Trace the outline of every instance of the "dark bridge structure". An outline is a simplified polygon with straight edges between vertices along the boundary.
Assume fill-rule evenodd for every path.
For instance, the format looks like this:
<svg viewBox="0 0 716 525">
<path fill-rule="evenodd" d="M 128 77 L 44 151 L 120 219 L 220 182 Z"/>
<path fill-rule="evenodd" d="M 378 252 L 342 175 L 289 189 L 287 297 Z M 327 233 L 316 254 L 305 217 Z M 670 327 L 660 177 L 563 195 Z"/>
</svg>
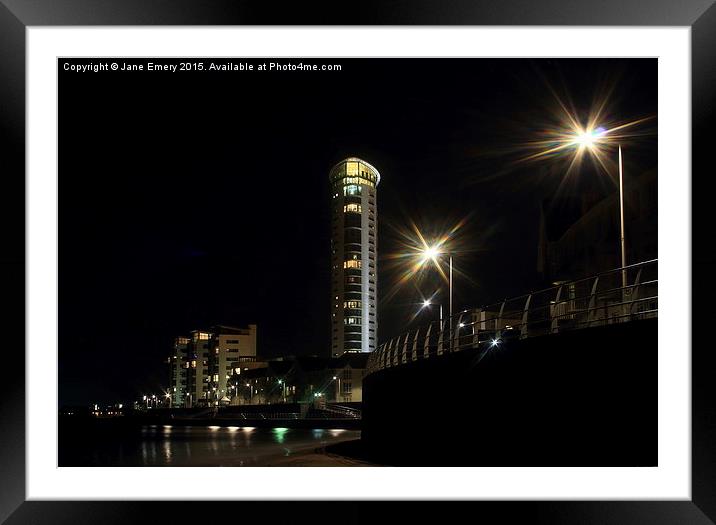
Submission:
<svg viewBox="0 0 716 525">
<path fill-rule="evenodd" d="M 658 260 L 650 260 L 481 307 L 460 312 L 451 318 L 421 326 L 382 344 L 370 357 L 363 390 L 363 443 L 377 461 L 401 465 L 541 466 L 657 466 L 657 368 Z"/>
</svg>

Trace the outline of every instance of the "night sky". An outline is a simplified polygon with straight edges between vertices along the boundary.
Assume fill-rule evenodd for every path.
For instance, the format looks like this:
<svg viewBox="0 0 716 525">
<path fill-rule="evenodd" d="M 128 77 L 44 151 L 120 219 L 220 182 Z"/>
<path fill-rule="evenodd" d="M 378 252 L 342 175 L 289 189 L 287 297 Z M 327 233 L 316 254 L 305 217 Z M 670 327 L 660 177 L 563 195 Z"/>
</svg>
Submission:
<svg viewBox="0 0 716 525">
<path fill-rule="evenodd" d="M 555 92 L 570 99 L 582 119 L 605 86 L 613 88 L 607 114 L 618 121 L 657 115 L 657 63 L 655 59 L 577 59 L 563 60 L 489 59 L 331 59 L 324 62 L 342 64 L 341 72 L 65 72 L 59 60 L 59 392 L 61 404 L 126 401 L 166 385 L 165 359 L 171 351 L 173 337 L 216 324 L 238 326 L 257 323 L 259 355 L 328 355 L 330 347 L 330 194 L 327 177 L 332 164 L 347 156 L 362 156 L 382 173 L 378 196 L 379 342 L 403 332 L 421 297 L 442 286 L 437 272 L 420 283 L 410 282 L 388 298 L 399 273 L 390 256 L 401 251 L 400 234 L 413 220 L 429 239 L 466 218 L 456 237 L 455 311 L 526 292 L 541 284 L 536 269 L 539 214 L 541 202 L 556 195 L 566 223 L 573 219 L 581 191 L 616 192 L 613 181 L 593 175 L 590 165 L 561 186 L 563 166 L 556 162 L 516 164 L 522 143 L 533 139 L 555 120 Z M 625 160 L 626 173 L 656 168 L 656 119 L 650 121 L 652 135 L 634 141 Z M 425 322 L 432 313 L 424 312 L 413 323 Z"/>
</svg>

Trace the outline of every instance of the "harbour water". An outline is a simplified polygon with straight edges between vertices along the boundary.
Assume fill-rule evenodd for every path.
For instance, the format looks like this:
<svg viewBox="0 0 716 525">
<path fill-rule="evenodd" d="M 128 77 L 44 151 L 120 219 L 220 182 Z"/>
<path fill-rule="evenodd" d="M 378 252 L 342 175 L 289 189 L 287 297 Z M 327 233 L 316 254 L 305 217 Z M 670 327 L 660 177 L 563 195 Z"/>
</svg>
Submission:
<svg viewBox="0 0 716 525">
<path fill-rule="evenodd" d="M 144 425 L 131 431 L 115 434 L 103 433 L 95 434 L 91 428 L 70 428 L 60 432 L 59 466 L 137 466 L 146 467 L 169 466 L 217 466 L 232 467 L 255 466 L 348 466 L 350 462 L 325 453 L 324 448 L 329 445 L 360 438 L 360 431 L 337 429 L 305 429 L 208 426 Z"/>
</svg>

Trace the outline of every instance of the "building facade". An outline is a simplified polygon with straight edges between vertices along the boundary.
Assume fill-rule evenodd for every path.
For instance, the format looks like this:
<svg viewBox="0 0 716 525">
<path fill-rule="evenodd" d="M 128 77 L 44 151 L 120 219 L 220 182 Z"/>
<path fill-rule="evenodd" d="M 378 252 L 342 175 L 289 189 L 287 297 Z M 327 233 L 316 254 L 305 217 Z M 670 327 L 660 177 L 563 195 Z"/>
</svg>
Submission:
<svg viewBox="0 0 716 525">
<path fill-rule="evenodd" d="M 173 352 L 169 360 L 170 371 L 169 392 L 171 399 L 172 406 L 184 406 L 188 390 L 189 363 L 187 359 L 191 338 L 180 336 L 175 338 L 174 343 Z"/>
<path fill-rule="evenodd" d="M 175 337 L 173 353 L 169 359 L 170 371 L 169 394 L 174 407 L 213 406 L 226 402 L 230 399 L 229 380 L 232 376 L 240 374 L 256 361 L 256 339 L 257 329 L 256 325 L 248 325 L 247 329 L 217 325 L 209 330 L 193 330 L 188 337 Z"/>
<path fill-rule="evenodd" d="M 376 349 L 377 332 L 377 186 L 381 177 L 377 169 L 362 159 L 351 157 L 338 162 L 330 171 L 329 177 L 332 197 L 331 251 L 332 284 L 331 289 L 331 325 L 332 333 L 331 356 L 339 356 L 347 352 L 370 352 Z"/>
<path fill-rule="evenodd" d="M 228 390 L 228 380 L 234 375 L 240 375 L 245 364 L 256 361 L 256 325 L 249 325 L 246 329 L 218 326 L 214 328 L 211 341 L 211 349 L 209 363 L 209 376 L 210 392 L 215 404 L 228 402 L 231 396 Z"/>
<path fill-rule="evenodd" d="M 240 376 L 233 376 L 229 383 L 235 387 L 237 399 L 230 404 L 265 404 L 296 403 L 300 404 L 313 403 L 320 399 L 329 403 L 362 403 L 362 385 L 368 358 L 368 353 L 346 353 L 338 358 L 306 357 L 285 358 L 264 362 L 263 366 L 248 370 Z"/>
</svg>

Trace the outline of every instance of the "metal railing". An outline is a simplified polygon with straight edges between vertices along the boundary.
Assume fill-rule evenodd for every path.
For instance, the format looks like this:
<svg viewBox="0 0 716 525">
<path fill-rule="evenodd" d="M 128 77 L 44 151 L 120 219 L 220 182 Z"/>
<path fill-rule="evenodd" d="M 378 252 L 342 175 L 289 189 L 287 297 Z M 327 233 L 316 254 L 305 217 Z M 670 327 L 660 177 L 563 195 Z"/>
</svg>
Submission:
<svg viewBox="0 0 716 525">
<path fill-rule="evenodd" d="M 504 341 L 558 333 L 565 331 L 658 317 L 658 260 L 654 259 L 601 273 L 587 278 L 561 283 L 553 287 L 477 308 L 462 311 L 443 321 L 435 321 L 409 331 L 382 344 L 370 355 L 367 366 L 367 374 L 413 361 L 467 349 L 495 347 Z"/>
<path fill-rule="evenodd" d="M 344 417 L 356 419 L 361 419 L 361 410 L 350 407 L 334 404 L 327 404 L 324 410 L 331 413 Z"/>
</svg>

